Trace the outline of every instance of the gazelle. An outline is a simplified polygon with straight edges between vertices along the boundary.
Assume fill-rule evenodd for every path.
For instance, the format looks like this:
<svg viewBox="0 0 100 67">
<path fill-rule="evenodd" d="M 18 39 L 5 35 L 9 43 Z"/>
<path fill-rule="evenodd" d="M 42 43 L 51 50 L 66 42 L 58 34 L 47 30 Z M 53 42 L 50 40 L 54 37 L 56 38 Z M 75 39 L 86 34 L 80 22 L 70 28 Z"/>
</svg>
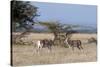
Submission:
<svg viewBox="0 0 100 67">
<path fill-rule="evenodd" d="M 47 47 L 50 51 L 51 49 L 52 44 L 53 46 L 53 41 L 48 39 L 44 39 L 42 40 L 38 40 L 36 44 L 37 46 L 37 51 L 41 49 Z"/>
<path fill-rule="evenodd" d="M 51 50 L 51 46 L 53 45 L 53 41 L 49 39 L 43 39 L 45 40 L 41 40 L 41 41 L 43 45 L 43 47 L 46 47 Z"/>
<path fill-rule="evenodd" d="M 89 40 L 88 38 L 88 43 L 96 43 L 97 45 L 97 39 L 93 37 L 92 36 Z"/>
<path fill-rule="evenodd" d="M 65 43 L 68 44 L 71 48 L 72 46 L 72 50 L 74 50 L 74 47 L 77 47 L 79 50 L 84 48 L 82 46 L 81 40 L 71 40 L 69 36 L 67 39 L 66 37 Z"/>
</svg>

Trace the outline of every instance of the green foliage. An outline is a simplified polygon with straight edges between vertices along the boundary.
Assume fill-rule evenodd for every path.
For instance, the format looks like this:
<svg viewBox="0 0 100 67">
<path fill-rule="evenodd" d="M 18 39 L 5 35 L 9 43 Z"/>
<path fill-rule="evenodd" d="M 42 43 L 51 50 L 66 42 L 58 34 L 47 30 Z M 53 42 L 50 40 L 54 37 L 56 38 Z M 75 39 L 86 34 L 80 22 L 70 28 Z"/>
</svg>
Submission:
<svg viewBox="0 0 100 67">
<path fill-rule="evenodd" d="M 32 6 L 30 2 L 27 2 L 27 1 L 16 1 L 17 0 L 11 1 L 11 19 L 12 19 L 12 26 L 14 30 L 16 30 L 16 27 L 18 28 L 20 27 L 20 28 L 22 27 L 26 29 L 29 30 L 30 28 L 33 28 L 26 23 L 27 21 L 33 25 L 34 25 L 35 22 L 34 22 L 34 18 L 39 15 L 37 15 L 37 7 L 34 6 L 33 5 Z M 17 25 L 17 26 L 16 26 Z"/>
<path fill-rule="evenodd" d="M 68 45 L 64 45 L 65 48 L 69 48 L 69 46 Z"/>
<path fill-rule="evenodd" d="M 29 17 L 33 17 L 37 16 L 36 11 L 37 13 L 37 7 L 34 6 L 29 3 L 31 2 L 18 1 L 11 1 L 11 6 L 12 16 L 12 20 L 15 21 L 20 21 L 24 19 L 28 20 L 32 19 Z"/>
</svg>

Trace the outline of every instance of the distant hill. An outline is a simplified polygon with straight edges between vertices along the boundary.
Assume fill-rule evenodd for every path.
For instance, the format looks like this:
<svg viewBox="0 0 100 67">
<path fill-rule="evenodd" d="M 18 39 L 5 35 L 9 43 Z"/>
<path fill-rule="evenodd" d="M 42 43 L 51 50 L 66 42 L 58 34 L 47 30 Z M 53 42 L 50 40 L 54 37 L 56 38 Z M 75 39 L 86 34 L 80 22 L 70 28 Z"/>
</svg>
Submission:
<svg viewBox="0 0 100 67">
<path fill-rule="evenodd" d="M 80 26 L 79 28 L 75 29 L 77 31 L 81 33 L 97 33 L 97 28 L 96 27 L 86 26 Z"/>
</svg>

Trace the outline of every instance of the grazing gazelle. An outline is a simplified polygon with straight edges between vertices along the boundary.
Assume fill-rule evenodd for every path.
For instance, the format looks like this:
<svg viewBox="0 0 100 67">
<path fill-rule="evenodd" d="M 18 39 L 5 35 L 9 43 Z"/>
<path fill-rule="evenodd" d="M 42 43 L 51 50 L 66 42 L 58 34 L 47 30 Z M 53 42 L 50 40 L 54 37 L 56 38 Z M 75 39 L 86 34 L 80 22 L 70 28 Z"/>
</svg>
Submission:
<svg viewBox="0 0 100 67">
<path fill-rule="evenodd" d="M 37 45 L 38 50 L 42 49 L 40 48 L 44 48 L 47 47 L 50 51 L 51 49 L 51 45 L 52 47 L 53 41 L 52 40 L 44 39 L 42 40 L 38 40 L 36 45 Z"/>
<path fill-rule="evenodd" d="M 93 37 L 92 36 L 89 40 L 88 38 L 88 43 L 96 43 L 97 45 L 97 39 Z"/>
<path fill-rule="evenodd" d="M 81 49 L 83 49 L 81 42 L 81 40 L 71 40 L 69 36 L 67 39 L 66 37 L 65 43 L 71 47 L 72 47 L 72 49 L 73 51 L 75 46 L 76 47 L 80 50 Z"/>
<path fill-rule="evenodd" d="M 49 39 L 43 39 L 45 40 L 41 40 L 41 41 L 43 45 L 43 47 L 46 47 L 51 50 L 51 46 L 53 45 L 53 41 Z"/>
</svg>

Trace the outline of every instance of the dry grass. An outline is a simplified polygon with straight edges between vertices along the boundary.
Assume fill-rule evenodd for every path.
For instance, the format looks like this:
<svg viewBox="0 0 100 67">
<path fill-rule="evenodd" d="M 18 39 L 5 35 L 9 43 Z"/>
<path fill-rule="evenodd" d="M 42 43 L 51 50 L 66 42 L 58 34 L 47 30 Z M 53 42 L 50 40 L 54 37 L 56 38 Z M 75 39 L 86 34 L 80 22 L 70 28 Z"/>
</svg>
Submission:
<svg viewBox="0 0 100 67">
<path fill-rule="evenodd" d="M 63 63 L 67 63 L 82 62 L 93 62 L 97 60 L 97 48 L 95 43 L 90 43 L 92 44 L 84 43 L 87 41 L 83 41 L 91 37 L 92 36 L 92 37 L 96 37 L 96 34 L 91 34 L 91 35 L 89 34 L 75 34 L 74 33 L 73 38 L 81 39 L 83 43 L 83 48 L 85 49 L 81 50 L 81 51 L 76 48 L 75 49 L 73 52 L 71 48 L 58 47 L 60 46 L 58 46 L 52 47 L 52 51 L 51 52 L 46 48 L 41 49 L 39 52 L 37 52 L 35 47 L 32 46 L 34 45 L 13 45 L 13 58 L 12 56 L 13 61 L 13 65 L 16 66 L 23 65 L 21 66 L 26 65 L 30 65 L 45 64 L 54 64 Z M 31 34 L 28 36 L 30 36 L 34 39 L 38 38 L 39 39 L 44 38 L 42 37 L 47 38 L 48 38 L 52 36 L 52 34 Z M 37 35 L 38 37 L 35 36 Z"/>
</svg>

